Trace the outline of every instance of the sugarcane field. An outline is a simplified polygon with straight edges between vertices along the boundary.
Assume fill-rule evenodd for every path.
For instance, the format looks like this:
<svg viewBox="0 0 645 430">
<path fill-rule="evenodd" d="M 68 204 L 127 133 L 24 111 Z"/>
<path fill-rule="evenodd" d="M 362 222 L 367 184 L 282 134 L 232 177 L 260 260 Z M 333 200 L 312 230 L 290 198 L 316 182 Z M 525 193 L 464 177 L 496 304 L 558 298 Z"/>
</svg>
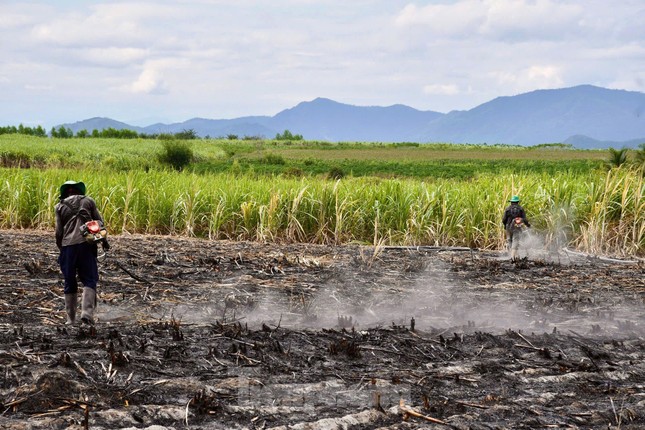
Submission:
<svg viewBox="0 0 645 430">
<path fill-rule="evenodd" d="M 0 430 L 645 430 L 645 0 L 480 0 L 82 1 L 0 0 L 0 306 Z"/>
<path fill-rule="evenodd" d="M 645 428 L 645 264 L 641 258 L 609 258 L 566 249 L 522 253 L 514 261 L 503 251 L 454 246 L 374 246 L 235 241 L 124 233 L 111 236 L 111 250 L 98 253 L 100 279 L 94 325 L 64 324 L 63 285 L 52 231 L 0 229 L 0 341 L 1 401 L 0 428 L 15 430 L 48 429 L 427 429 Z"/>
</svg>

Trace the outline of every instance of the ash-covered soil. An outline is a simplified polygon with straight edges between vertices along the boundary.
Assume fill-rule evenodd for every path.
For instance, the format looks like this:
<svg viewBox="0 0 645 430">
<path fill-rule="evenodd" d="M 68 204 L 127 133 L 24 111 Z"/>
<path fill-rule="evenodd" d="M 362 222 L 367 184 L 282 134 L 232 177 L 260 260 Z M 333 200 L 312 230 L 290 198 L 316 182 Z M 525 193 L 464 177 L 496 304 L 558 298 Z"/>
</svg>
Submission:
<svg viewBox="0 0 645 430">
<path fill-rule="evenodd" d="M 425 247 L 420 249 L 268 244 L 125 235 L 111 238 L 112 250 L 100 262 L 99 308 L 95 327 L 64 326 L 62 279 L 57 266 L 53 232 L 0 231 L 0 429 L 273 429 L 400 429 L 645 428 L 645 265 L 640 261 L 621 261 L 563 252 L 510 262 L 503 253 Z"/>
</svg>

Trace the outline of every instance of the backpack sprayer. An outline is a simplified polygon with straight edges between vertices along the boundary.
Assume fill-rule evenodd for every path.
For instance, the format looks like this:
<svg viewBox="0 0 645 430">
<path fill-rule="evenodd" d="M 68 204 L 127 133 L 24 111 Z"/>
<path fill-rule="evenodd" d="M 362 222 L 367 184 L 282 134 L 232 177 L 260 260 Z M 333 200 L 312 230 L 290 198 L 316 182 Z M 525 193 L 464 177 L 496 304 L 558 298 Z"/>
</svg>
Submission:
<svg viewBox="0 0 645 430">
<path fill-rule="evenodd" d="M 107 257 L 107 251 L 111 248 L 107 240 L 107 231 L 102 222 L 98 220 L 91 220 L 81 225 L 80 228 L 81 233 L 87 242 L 96 244 L 101 243 L 103 252 L 102 254 L 97 255 L 97 259 L 102 262 Z"/>
<path fill-rule="evenodd" d="M 523 221 L 522 217 L 515 217 L 513 220 L 513 222 L 512 227 L 516 229 L 522 229 L 525 225 Z"/>
<path fill-rule="evenodd" d="M 107 252 L 110 248 L 110 245 L 107 240 L 107 231 L 101 221 L 93 220 L 85 223 L 80 227 L 81 233 L 87 242 L 88 243 L 93 243 L 98 244 L 100 241 L 103 253 L 97 255 L 96 257 L 99 262 L 103 262 L 107 256 Z"/>
<path fill-rule="evenodd" d="M 80 229 L 81 233 L 87 242 L 92 243 L 96 243 L 102 241 L 106 244 L 107 231 L 103 225 L 102 221 L 95 220 L 91 220 L 81 225 Z"/>
</svg>

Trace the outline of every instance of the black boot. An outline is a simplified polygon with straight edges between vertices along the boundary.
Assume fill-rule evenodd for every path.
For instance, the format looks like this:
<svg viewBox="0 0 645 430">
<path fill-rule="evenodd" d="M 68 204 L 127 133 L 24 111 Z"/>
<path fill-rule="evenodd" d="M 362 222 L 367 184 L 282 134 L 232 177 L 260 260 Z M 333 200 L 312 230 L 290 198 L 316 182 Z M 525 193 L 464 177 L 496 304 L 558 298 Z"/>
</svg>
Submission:
<svg viewBox="0 0 645 430">
<path fill-rule="evenodd" d="M 66 320 L 65 324 L 68 325 L 74 324 L 76 315 L 77 303 L 77 293 L 73 293 L 69 294 L 65 294 L 65 308 L 67 316 L 67 320 Z"/>
<path fill-rule="evenodd" d="M 83 292 L 81 310 L 82 308 L 81 319 L 82 323 L 92 325 L 94 324 L 94 320 L 93 316 L 96 305 L 96 291 L 93 289 L 88 287 L 84 287 Z"/>
</svg>

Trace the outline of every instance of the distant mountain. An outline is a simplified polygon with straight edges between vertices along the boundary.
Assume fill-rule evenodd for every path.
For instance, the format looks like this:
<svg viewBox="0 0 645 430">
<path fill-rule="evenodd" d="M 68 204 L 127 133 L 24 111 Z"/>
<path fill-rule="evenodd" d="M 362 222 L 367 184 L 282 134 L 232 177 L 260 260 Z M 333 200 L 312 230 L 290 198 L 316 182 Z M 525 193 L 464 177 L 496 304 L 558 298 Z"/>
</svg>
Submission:
<svg viewBox="0 0 645 430">
<path fill-rule="evenodd" d="M 466 111 L 454 111 L 447 114 L 431 111 L 420 111 L 404 105 L 395 105 L 386 107 L 349 105 L 322 98 L 300 103 L 273 116 L 250 116 L 231 119 L 211 119 L 195 118 L 179 123 L 150 125 L 146 127 L 136 127 L 106 118 L 94 118 L 72 124 L 63 124 L 74 131 L 110 128 L 120 129 L 125 128 L 148 134 L 173 133 L 193 129 L 200 137 L 253 136 L 271 138 L 285 130 L 302 135 L 306 140 L 384 142 L 434 142 L 532 145 L 546 143 L 568 143 L 579 148 L 636 147 L 645 141 L 645 93 L 601 88 L 589 85 L 568 88 L 535 91 L 514 96 L 500 97 Z"/>
<path fill-rule="evenodd" d="M 567 139 L 561 143 L 569 144 L 576 148 L 593 149 L 602 149 L 613 148 L 617 149 L 624 148 L 636 148 L 641 144 L 645 143 L 645 139 L 636 139 L 625 141 L 602 141 L 590 138 L 589 136 L 577 135 Z"/>
<path fill-rule="evenodd" d="M 101 130 L 111 128 L 118 130 L 127 129 L 135 131 L 138 133 L 144 132 L 143 128 L 134 126 L 108 118 L 98 117 L 94 117 L 92 118 L 70 124 L 63 124 L 55 127 L 57 129 L 62 126 L 70 129 L 75 133 L 81 130 L 86 130 L 90 132 L 94 130 Z"/>
<path fill-rule="evenodd" d="M 540 90 L 509 97 L 500 97 L 467 111 L 452 112 L 431 123 L 415 140 L 422 141 L 435 141 L 479 143 L 500 143 L 526 145 L 545 143 L 563 142 L 571 136 L 582 135 L 601 141 L 624 141 L 645 138 L 645 93 L 606 89 L 588 85 L 575 87 L 551 90 Z"/>
<path fill-rule="evenodd" d="M 301 134 L 308 140 L 337 141 L 401 142 L 408 136 L 414 135 L 415 131 L 420 132 L 425 125 L 444 115 L 440 113 L 431 111 L 420 111 L 400 104 L 387 107 L 359 107 L 340 103 L 324 98 L 318 98 L 310 102 L 303 102 L 292 108 L 282 111 L 273 117 L 271 123 L 274 128 L 282 131 L 286 129 Z"/>
<path fill-rule="evenodd" d="M 200 137 L 224 137 L 229 135 L 246 136 L 256 136 L 272 138 L 277 134 L 289 130 L 295 134 L 300 134 L 309 140 L 338 141 L 401 142 L 403 136 L 412 136 L 421 132 L 426 125 L 444 114 L 430 111 L 420 111 L 404 105 L 395 105 L 387 107 L 361 107 L 343 104 L 321 97 L 309 102 L 303 102 L 292 108 L 282 111 L 273 117 L 265 116 L 251 116 L 232 119 L 212 119 L 194 118 L 180 123 L 164 124 L 160 123 L 142 127 L 135 127 L 106 118 L 95 118 L 70 124 L 62 124 L 75 132 L 84 129 L 89 131 L 107 128 L 123 129 L 125 128 L 148 134 L 173 133 L 193 129 Z"/>
<path fill-rule="evenodd" d="M 150 134 L 163 132 L 170 133 L 193 129 L 201 136 L 219 137 L 234 134 L 240 136 L 261 136 L 271 138 L 285 130 L 289 130 L 296 134 L 300 134 L 309 140 L 338 141 L 368 141 L 389 142 L 400 141 L 401 136 L 417 134 L 431 121 L 443 115 L 437 112 L 421 111 L 402 105 L 396 105 L 388 107 L 360 107 L 339 103 L 328 99 L 318 98 L 309 102 L 303 102 L 292 108 L 284 110 L 272 117 L 264 116 L 252 116 L 226 120 L 213 120 L 197 118 L 180 123 L 151 125 L 143 128 L 144 132 Z"/>
<path fill-rule="evenodd" d="M 240 137 L 247 136 L 255 136 L 274 137 L 277 133 L 271 126 L 264 125 L 270 122 L 271 117 L 265 116 L 251 116 L 233 119 L 221 120 L 194 118 L 180 123 L 166 124 L 155 124 L 142 128 L 146 134 L 173 133 L 180 132 L 184 130 L 195 130 L 198 135 L 202 137 L 223 137 L 234 134 Z"/>
</svg>

